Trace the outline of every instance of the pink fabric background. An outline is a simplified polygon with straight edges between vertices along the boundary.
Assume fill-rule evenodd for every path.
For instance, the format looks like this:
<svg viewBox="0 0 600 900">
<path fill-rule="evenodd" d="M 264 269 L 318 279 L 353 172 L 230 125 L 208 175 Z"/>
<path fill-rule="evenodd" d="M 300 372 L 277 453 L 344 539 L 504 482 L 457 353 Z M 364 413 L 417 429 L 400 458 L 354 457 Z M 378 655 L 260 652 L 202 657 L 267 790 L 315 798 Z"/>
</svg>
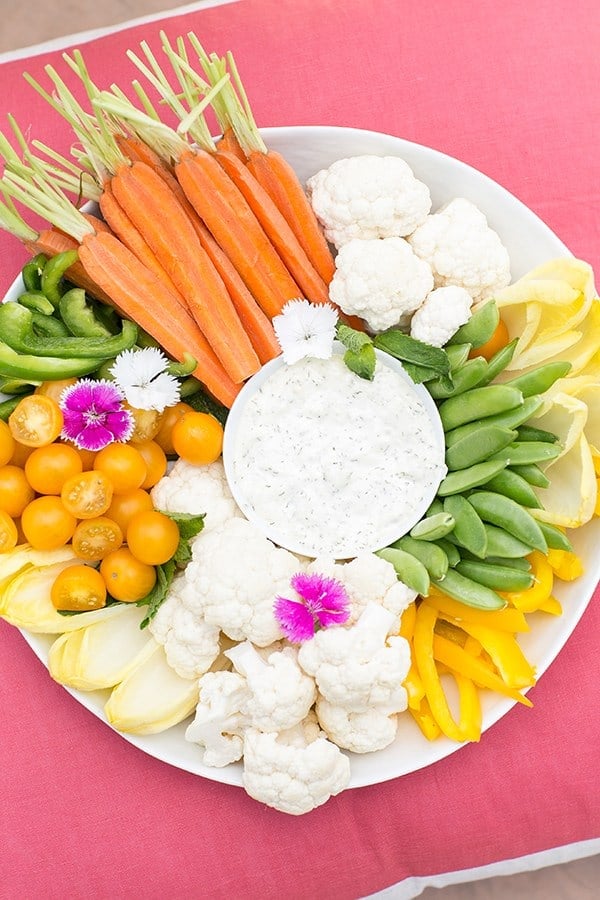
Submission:
<svg viewBox="0 0 600 900">
<path fill-rule="evenodd" d="M 0 621 L 0 898 L 132 898 L 137 897 L 356 898 L 405 878 L 476 866 L 600 835 L 600 725 L 598 715 L 600 600 L 597 594 L 564 650 L 530 694 L 535 709 L 514 709 L 476 744 L 427 769 L 389 783 L 344 793 L 300 820 L 282 815 L 253 802 L 239 789 L 203 780 L 158 762 L 125 743 L 53 683 L 16 630 Z M 469 163 L 497 180 L 539 214 L 575 254 L 600 269 L 598 110 L 600 11 L 590 0 L 553 0 L 408 3 L 400 0 L 247 0 L 161 22 L 171 37 L 193 28 L 209 49 L 234 50 L 260 125 L 335 124 L 381 130 L 440 149 Z M 70 142 L 66 128 L 20 78 L 24 68 L 43 78 L 43 64 L 61 62 L 58 53 L 0 65 L 0 111 L 16 113 L 21 124 L 60 150 Z M 155 42 L 159 23 L 94 41 L 84 49 L 93 78 L 107 84 L 133 77 L 123 51 L 145 38 Z M 14 240 L 0 233 L 0 290 L 8 288 L 25 256 Z"/>
</svg>

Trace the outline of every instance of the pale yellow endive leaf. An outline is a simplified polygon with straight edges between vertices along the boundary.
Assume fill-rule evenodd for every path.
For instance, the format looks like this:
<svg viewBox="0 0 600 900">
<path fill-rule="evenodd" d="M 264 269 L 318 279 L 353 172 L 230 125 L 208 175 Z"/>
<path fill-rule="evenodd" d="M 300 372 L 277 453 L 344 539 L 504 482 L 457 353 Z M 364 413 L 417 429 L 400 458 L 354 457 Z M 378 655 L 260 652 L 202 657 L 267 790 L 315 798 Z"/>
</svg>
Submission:
<svg viewBox="0 0 600 900">
<path fill-rule="evenodd" d="M 530 510 L 536 518 L 562 527 L 575 528 L 585 524 L 593 517 L 597 495 L 597 485 L 590 447 L 583 432 L 576 442 L 547 472 L 550 482 L 549 488 L 535 488 L 543 509 Z"/>
<path fill-rule="evenodd" d="M 562 449 L 561 455 L 547 465 L 551 466 L 556 465 L 561 456 L 568 452 L 583 433 L 588 417 L 588 408 L 583 401 L 564 392 L 553 396 L 551 401 L 547 403 L 542 414 L 531 419 L 531 425 L 555 434 Z"/>
</svg>

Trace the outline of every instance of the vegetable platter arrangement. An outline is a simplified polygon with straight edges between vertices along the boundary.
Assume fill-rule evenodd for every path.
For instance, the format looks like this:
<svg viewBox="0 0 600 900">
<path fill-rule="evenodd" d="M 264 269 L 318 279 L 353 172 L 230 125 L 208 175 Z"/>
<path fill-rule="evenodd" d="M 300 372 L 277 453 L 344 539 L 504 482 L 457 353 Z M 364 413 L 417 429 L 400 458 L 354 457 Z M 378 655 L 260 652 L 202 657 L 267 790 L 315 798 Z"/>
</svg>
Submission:
<svg viewBox="0 0 600 900">
<path fill-rule="evenodd" d="M 131 742 L 177 766 L 244 788 L 256 800 L 293 816 L 309 812 L 348 787 L 385 780 L 434 762 L 480 735 L 515 704 L 532 705 L 527 693 L 570 635 L 598 580 L 593 560 L 600 467 L 600 306 L 590 265 L 573 258 L 533 215 L 485 177 L 434 151 L 374 132 L 311 128 L 258 130 L 232 57 L 206 53 L 194 35 L 129 53 L 135 77 L 130 86 L 93 84 L 81 53 L 64 54 L 65 73 L 47 67 L 48 84 L 31 83 L 74 130 L 69 160 L 10 120 L 11 140 L 1 135 L 0 225 L 29 247 L 32 257 L 0 309 L 0 616 L 20 629 L 56 680 Z M 214 141 L 205 116 L 210 109 L 223 136 Z M 86 105 L 75 100 L 68 79 L 85 87 Z"/>
</svg>

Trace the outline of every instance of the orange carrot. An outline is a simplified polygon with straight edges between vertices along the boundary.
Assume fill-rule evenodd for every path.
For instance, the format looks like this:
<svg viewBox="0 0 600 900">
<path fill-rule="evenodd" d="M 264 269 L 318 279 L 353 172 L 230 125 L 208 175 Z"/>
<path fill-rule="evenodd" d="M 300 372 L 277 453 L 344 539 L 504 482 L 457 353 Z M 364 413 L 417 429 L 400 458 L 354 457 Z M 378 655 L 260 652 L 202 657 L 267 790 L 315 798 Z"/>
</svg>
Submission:
<svg viewBox="0 0 600 900">
<path fill-rule="evenodd" d="M 226 128 L 217 146 L 219 152 L 229 152 L 236 156 L 241 162 L 246 163 L 246 157 L 238 141 L 234 131 L 232 128 Z"/>
<path fill-rule="evenodd" d="M 301 292 L 287 270 L 243 197 L 213 156 L 205 151 L 199 150 L 194 153 L 185 153 L 175 167 L 175 174 L 188 199 L 233 264 L 264 312 L 271 318 L 279 314 L 287 301 L 300 296 Z"/>
<path fill-rule="evenodd" d="M 183 309 L 154 273 L 145 266 L 113 235 L 106 233 L 90 234 L 83 238 L 79 252 L 81 261 L 88 275 L 101 286 L 125 314 L 156 339 L 170 356 L 183 361 L 186 354 L 190 354 L 198 361 L 194 374 L 214 397 L 227 407 L 231 406 L 240 389 L 229 377 L 190 314 Z"/>
<path fill-rule="evenodd" d="M 49 228 L 40 232 L 35 240 L 23 242 L 33 256 L 41 253 L 50 258 L 62 252 L 78 249 L 78 244 L 74 239 L 56 228 Z M 73 284 L 83 289 L 93 297 L 98 300 L 109 305 L 114 305 L 111 299 L 87 273 L 79 260 L 78 260 L 69 267 L 66 273 L 66 278 Z"/>
<path fill-rule="evenodd" d="M 147 164 L 138 162 L 128 166 L 122 166 L 112 180 L 112 189 L 116 199 L 134 225 L 141 233 L 186 301 L 192 315 L 233 381 L 239 383 L 260 369 L 260 362 L 240 321 L 234 306 L 220 277 L 203 249 L 187 216 L 161 177 Z"/>
<path fill-rule="evenodd" d="M 110 226 L 113 232 L 128 248 L 142 262 L 158 277 L 173 294 L 182 306 L 186 308 L 186 303 L 159 261 L 144 239 L 140 232 L 134 227 L 131 221 L 118 203 L 112 190 L 110 182 L 106 182 L 99 203 L 103 216 Z"/>
<path fill-rule="evenodd" d="M 255 151 L 250 153 L 247 163 L 249 169 L 270 196 L 290 226 L 317 271 L 326 284 L 330 283 L 335 270 L 333 258 L 310 203 L 296 174 L 291 166 L 280 153 L 270 150 L 266 153 Z"/>
<path fill-rule="evenodd" d="M 166 163 L 157 153 L 138 137 L 131 135 L 123 135 L 115 134 L 115 141 L 124 156 L 132 162 L 143 162 L 155 169 L 160 167 L 168 171 L 170 170 Z"/>
<path fill-rule="evenodd" d="M 242 194 L 301 290 L 304 297 L 316 303 L 326 303 L 329 299 L 327 286 L 315 269 L 288 223 L 265 189 L 257 180 L 249 169 L 237 156 L 221 150 L 220 145 L 216 154 L 216 158 Z"/>
</svg>

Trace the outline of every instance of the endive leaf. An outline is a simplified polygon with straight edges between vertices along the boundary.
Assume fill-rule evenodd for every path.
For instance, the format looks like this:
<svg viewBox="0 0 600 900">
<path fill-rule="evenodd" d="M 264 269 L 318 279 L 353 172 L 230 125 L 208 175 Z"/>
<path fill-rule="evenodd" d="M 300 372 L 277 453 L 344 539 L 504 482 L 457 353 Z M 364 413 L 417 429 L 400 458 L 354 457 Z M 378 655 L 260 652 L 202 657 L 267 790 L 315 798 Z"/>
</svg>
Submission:
<svg viewBox="0 0 600 900">
<path fill-rule="evenodd" d="M 575 528 L 586 524 L 593 517 L 597 494 L 597 487 L 591 450 L 583 432 L 570 450 L 558 459 L 548 472 L 551 484 L 546 489 L 534 488 L 544 508 L 531 510 L 532 515 L 537 519 L 568 528 Z"/>
<path fill-rule="evenodd" d="M 584 430 L 588 417 L 588 407 L 581 400 L 566 393 L 560 393 L 553 396 L 551 400 L 545 405 L 543 413 L 531 419 L 531 423 L 534 427 L 551 432 L 556 435 L 561 446 L 561 454 L 548 464 L 548 468 L 569 451 L 579 438 Z"/>
</svg>

